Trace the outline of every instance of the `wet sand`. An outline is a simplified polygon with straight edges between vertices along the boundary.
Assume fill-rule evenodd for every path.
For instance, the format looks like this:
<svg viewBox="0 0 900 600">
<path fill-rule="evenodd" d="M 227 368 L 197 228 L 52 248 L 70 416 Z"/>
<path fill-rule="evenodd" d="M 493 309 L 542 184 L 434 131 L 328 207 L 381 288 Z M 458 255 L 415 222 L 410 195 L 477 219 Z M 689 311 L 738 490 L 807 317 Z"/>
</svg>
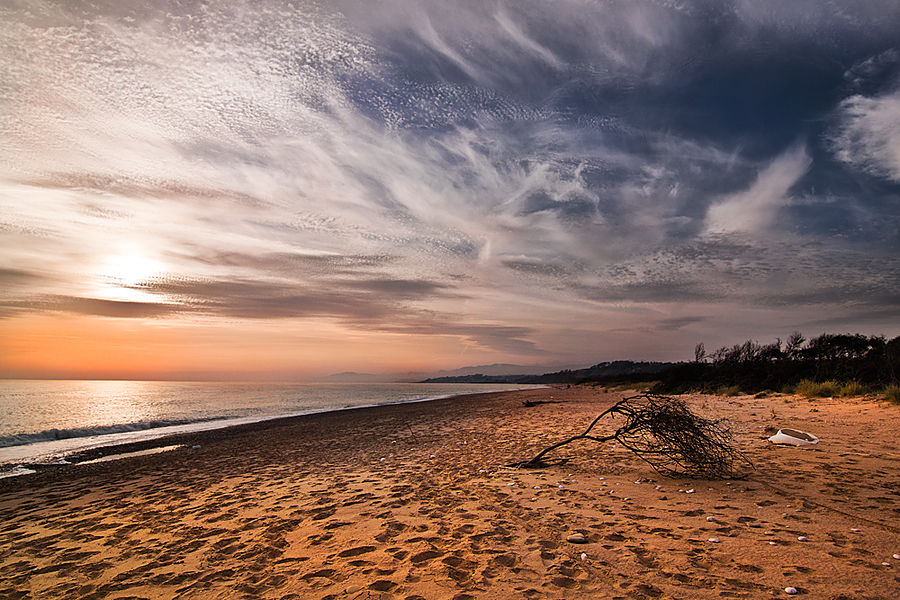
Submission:
<svg viewBox="0 0 900 600">
<path fill-rule="evenodd" d="M 800 597 L 840 600 L 900 598 L 900 513 L 900 407 L 863 400 L 689 396 L 690 405 L 703 416 L 729 418 L 739 445 L 757 466 L 740 481 L 667 479 L 615 443 L 580 442 L 560 450 L 570 463 L 540 470 L 516 470 L 504 465 L 530 457 L 546 445 L 582 431 L 597 414 L 624 395 L 586 386 L 483 395 L 304 417 L 178 439 L 189 445 L 163 454 L 65 468 L 0 482 L 0 598 L 275 598 L 442 599 L 505 598 L 788 598 L 785 588 L 794 587 Z M 812 449 L 774 446 L 764 439 L 780 426 L 812 432 L 822 441 Z M 559 403 L 523 407 L 522 402 L 551 399 Z M 583 533 L 586 544 L 567 542 L 572 532 Z"/>
</svg>

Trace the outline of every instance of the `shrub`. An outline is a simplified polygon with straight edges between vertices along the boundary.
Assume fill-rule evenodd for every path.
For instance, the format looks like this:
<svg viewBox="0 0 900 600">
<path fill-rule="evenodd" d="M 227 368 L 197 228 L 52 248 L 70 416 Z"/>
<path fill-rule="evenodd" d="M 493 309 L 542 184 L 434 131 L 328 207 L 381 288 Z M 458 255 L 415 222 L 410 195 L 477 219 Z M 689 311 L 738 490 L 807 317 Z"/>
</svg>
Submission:
<svg viewBox="0 0 900 600">
<path fill-rule="evenodd" d="M 863 396 L 868 390 L 864 385 L 857 381 L 850 381 L 844 383 L 841 385 L 839 395 L 846 397 L 850 397 Z"/>
<path fill-rule="evenodd" d="M 831 397 L 837 395 L 841 388 L 837 381 L 830 380 L 821 382 L 817 382 L 805 379 L 800 381 L 795 388 L 795 393 L 808 397 Z"/>
<path fill-rule="evenodd" d="M 730 386 L 722 386 L 716 389 L 716 395 L 730 397 L 740 395 L 741 391 L 738 385 L 732 385 Z"/>
<path fill-rule="evenodd" d="M 889 401 L 893 403 L 900 404 L 900 385 L 893 383 L 884 387 L 881 393 L 885 400 Z"/>
</svg>

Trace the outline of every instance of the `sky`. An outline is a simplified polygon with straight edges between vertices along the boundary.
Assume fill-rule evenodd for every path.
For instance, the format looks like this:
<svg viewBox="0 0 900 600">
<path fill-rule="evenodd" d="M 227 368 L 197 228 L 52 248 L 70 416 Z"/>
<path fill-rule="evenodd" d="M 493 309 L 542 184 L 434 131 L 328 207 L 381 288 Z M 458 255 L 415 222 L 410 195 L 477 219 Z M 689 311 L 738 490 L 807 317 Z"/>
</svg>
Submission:
<svg viewBox="0 0 900 600">
<path fill-rule="evenodd" d="M 491 1 L 366 0 L 214 2 L 0 0 L 0 377 L 312 380 L 341 370 L 385 374 L 495 363 L 585 365 L 607 360 L 688 360 L 699 341 L 709 349 L 753 339 L 768 342 L 796 331 L 900 335 L 900 4 L 893 0 L 539 0 Z"/>
</svg>

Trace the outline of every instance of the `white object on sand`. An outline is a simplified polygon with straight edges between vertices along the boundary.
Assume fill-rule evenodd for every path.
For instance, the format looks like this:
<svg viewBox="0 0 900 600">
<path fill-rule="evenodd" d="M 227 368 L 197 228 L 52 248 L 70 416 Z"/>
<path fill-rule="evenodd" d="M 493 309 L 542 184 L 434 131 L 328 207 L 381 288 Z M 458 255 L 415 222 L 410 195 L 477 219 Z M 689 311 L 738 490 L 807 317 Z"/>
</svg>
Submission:
<svg viewBox="0 0 900 600">
<path fill-rule="evenodd" d="M 767 439 L 776 444 L 791 445 L 800 447 L 813 445 L 817 444 L 819 440 L 816 436 L 809 433 L 793 429 L 779 429 L 776 434 Z"/>
<path fill-rule="evenodd" d="M 790 595 L 794 595 L 798 593 L 797 589 L 793 587 L 787 587 L 785 588 L 784 589 L 785 593 L 789 594 Z"/>
</svg>

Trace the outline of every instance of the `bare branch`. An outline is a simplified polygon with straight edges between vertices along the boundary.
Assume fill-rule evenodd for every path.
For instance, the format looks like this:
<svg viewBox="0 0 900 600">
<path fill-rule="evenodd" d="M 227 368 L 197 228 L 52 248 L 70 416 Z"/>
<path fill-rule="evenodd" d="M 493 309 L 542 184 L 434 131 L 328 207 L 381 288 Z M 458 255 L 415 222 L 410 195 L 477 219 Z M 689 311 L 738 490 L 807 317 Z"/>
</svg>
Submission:
<svg viewBox="0 0 900 600">
<path fill-rule="evenodd" d="M 547 447 L 530 460 L 517 464 L 523 467 L 540 467 L 549 464 L 543 459 L 547 454 L 574 441 L 585 439 L 600 442 L 616 440 L 660 473 L 675 476 L 693 476 L 714 479 L 728 479 L 736 476 L 736 467 L 741 463 L 752 464 L 745 456 L 733 447 L 731 433 L 722 421 L 709 420 L 693 414 L 680 398 L 650 394 L 642 394 L 622 399 L 593 420 L 585 432 Z M 626 421 L 613 433 L 606 436 L 589 435 L 600 420 L 607 415 L 622 417 Z"/>
</svg>

